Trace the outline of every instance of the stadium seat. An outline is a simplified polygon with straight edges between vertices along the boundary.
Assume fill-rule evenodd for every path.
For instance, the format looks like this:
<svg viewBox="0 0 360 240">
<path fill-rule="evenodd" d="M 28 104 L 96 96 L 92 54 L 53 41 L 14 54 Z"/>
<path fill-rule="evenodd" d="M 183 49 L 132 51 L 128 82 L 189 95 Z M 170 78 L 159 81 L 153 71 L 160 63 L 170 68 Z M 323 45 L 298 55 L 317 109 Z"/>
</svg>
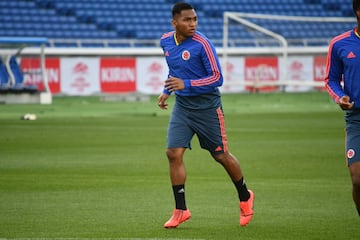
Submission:
<svg viewBox="0 0 360 240">
<path fill-rule="evenodd" d="M 14 82 L 10 87 L 10 92 L 17 93 L 21 93 L 25 92 L 30 93 L 34 93 L 38 91 L 38 87 L 36 85 L 28 84 L 24 84 L 24 77 L 21 69 L 17 61 L 16 56 L 11 56 L 9 64 L 10 66 L 11 71 L 14 77 Z"/>
<path fill-rule="evenodd" d="M 41 0 L 25 1 L 15 0 L 13 1 L 0 1 L 0 29 L 4 36 L 39 36 L 54 39 L 113 39 L 117 38 L 126 39 L 148 39 L 152 37 L 159 36 L 170 28 L 171 10 L 172 5 L 179 0 L 89 0 Z M 192 0 L 191 2 L 196 9 L 199 17 L 200 29 L 211 39 L 222 40 L 223 16 L 224 11 L 285 15 L 339 17 L 353 17 L 351 6 L 342 0 L 255 0 L 251 1 L 245 0 L 223 0 L 220 5 L 218 0 Z M 297 35 L 292 28 L 293 22 L 281 22 L 285 29 L 277 33 L 285 32 L 289 35 L 296 37 Z M 311 38 L 317 34 L 317 30 L 309 29 L 307 33 L 302 33 L 302 37 Z M 278 23 L 266 24 L 267 28 L 272 29 L 276 32 L 278 28 Z M 331 28 L 326 31 L 330 36 L 337 34 L 339 30 Z M 151 33 L 145 31 L 149 31 L 146 25 L 152 25 Z M 251 40 L 251 34 L 241 34 Z M 344 24 L 344 29 L 348 28 L 349 24 Z M 60 33 L 54 33 L 56 28 Z M 208 29 L 207 25 L 213 26 Z"/>
<path fill-rule="evenodd" d="M 9 79 L 9 75 L 7 71 L 6 67 L 1 58 L 0 59 L 0 93 L 7 93 L 9 91 L 10 83 Z"/>
</svg>

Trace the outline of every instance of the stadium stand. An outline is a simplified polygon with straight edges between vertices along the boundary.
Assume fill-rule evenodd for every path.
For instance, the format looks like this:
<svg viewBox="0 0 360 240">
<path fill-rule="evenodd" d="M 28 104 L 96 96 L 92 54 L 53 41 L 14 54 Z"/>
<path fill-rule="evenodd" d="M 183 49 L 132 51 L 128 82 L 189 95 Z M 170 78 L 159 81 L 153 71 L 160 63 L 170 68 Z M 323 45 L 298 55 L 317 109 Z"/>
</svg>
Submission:
<svg viewBox="0 0 360 240">
<path fill-rule="evenodd" d="M 51 46 L 79 46 L 80 41 L 82 46 L 104 46 L 104 42 L 110 47 L 112 42 L 116 46 L 127 46 L 131 40 L 148 40 L 142 45 L 157 43 L 163 32 L 172 30 L 170 23 L 171 14 L 170 9 L 175 0 L 76 0 L 15 0 L 11 1 L 0 0 L 0 36 L 19 37 L 47 37 Z M 353 13 L 349 3 L 342 0 L 251 0 L 189 0 L 195 7 L 199 15 L 199 30 L 203 32 L 220 47 L 222 41 L 223 11 L 229 11 L 269 14 L 305 16 L 342 17 L 352 17 Z M 290 39 L 330 38 L 345 30 L 354 27 L 351 23 L 324 24 L 314 23 L 304 23 L 300 25 L 291 23 L 280 25 L 270 21 L 258 21 L 259 24 Z M 242 31 L 232 31 L 233 38 L 250 39 L 255 37 L 248 32 Z"/>
<path fill-rule="evenodd" d="M 10 92 L 17 93 L 34 93 L 38 92 L 38 88 L 37 85 L 25 84 L 24 83 L 24 76 L 20 66 L 17 60 L 15 55 L 14 55 L 10 57 L 9 65 L 10 67 L 9 73 L 10 71 L 13 76 L 13 80 L 14 79 L 12 84 L 10 87 Z"/>
<path fill-rule="evenodd" d="M 0 57 L 0 93 L 6 93 L 8 92 L 10 87 L 10 84 L 9 79 L 10 81 L 9 75 L 6 68 L 5 64 L 4 64 L 2 59 Z"/>
<path fill-rule="evenodd" d="M 0 57 L 0 93 L 13 93 L 17 94 L 24 93 L 35 93 L 39 91 L 37 85 L 25 84 L 24 83 L 24 78 L 23 73 L 18 63 L 15 55 L 14 55 L 10 57 L 9 61 L 9 65 L 7 67 L 6 65 L 2 59 Z"/>
<path fill-rule="evenodd" d="M 36 38 L 14 37 L 6 37 L 0 36 L 0 49 L 2 50 L 0 54 L 0 93 L 20 94 L 21 93 L 40 93 L 39 89 L 37 85 L 29 83 L 30 82 L 25 83 L 24 78 L 24 74 L 19 63 L 22 50 L 26 47 L 28 47 L 36 45 L 40 45 L 39 53 L 31 55 L 35 58 L 35 56 L 39 55 L 39 60 L 44 59 L 44 49 L 47 42 L 47 38 Z M 38 74 L 43 74 L 43 67 Z"/>
</svg>

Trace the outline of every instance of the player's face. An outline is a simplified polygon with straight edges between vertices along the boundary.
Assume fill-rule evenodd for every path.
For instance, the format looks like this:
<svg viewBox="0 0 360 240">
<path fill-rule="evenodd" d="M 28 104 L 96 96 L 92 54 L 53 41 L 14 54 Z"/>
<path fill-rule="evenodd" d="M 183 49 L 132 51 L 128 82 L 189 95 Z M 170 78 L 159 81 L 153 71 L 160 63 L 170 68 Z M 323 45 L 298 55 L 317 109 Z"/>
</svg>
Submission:
<svg viewBox="0 0 360 240">
<path fill-rule="evenodd" d="M 197 16 L 195 10 L 191 9 L 192 10 L 184 10 L 173 19 L 172 23 L 176 31 L 177 35 L 180 35 L 185 38 L 193 36 L 197 28 L 198 23 Z"/>
</svg>

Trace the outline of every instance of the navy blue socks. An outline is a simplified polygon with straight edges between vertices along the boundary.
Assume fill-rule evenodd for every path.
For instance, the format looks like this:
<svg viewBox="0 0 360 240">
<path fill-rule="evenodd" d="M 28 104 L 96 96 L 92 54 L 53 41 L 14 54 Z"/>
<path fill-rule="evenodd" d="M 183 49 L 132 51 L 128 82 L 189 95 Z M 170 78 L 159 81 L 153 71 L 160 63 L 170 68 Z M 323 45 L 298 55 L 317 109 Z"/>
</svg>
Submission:
<svg viewBox="0 0 360 240">
<path fill-rule="evenodd" d="M 245 183 L 244 178 L 242 178 L 237 182 L 233 182 L 237 190 L 239 199 L 241 200 L 239 201 L 247 201 L 250 197 L 250 193 L 248 191 L 247 187 Z"/>
<path fill-rule="evenodd" d="M 177 209 L 186 210 L 185 195 L 185 189 L 184 185 L 174 185 L 176 186 L 172 186 L 173 191 L 175 200 L 176 208 Z"/>
</svg>

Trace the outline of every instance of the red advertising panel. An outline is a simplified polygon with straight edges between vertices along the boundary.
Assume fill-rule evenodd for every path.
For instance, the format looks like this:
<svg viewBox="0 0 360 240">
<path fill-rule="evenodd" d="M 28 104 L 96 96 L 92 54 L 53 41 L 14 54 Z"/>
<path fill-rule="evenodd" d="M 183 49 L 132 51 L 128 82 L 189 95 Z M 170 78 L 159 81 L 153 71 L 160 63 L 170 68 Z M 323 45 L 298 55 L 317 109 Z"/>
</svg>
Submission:
<svg viewBox="0 0 360 240">
<path fill-rule="evenodd" d="M 21 58 L 21 68 L 24 74 L 24 84 L 34 84 L 38 85 L 39 90 L 42 91 L 44 90 L 44 86 L 42 77 L 40 69 L 40 58 Z M 46 72 L 49 86 L 51 93 L 55 94 L 60 92 L 60 62 L 59 58 L 46 58 L 45 61 Z"/>
<path fill-rule="evenodd" d="M 324 82 L 326 73 L 326 56 L 314 56 L 314 81 L 319 81 Z M 318 90 L 325 90 L 325 87 L 317 87 Z"/>
<path fill-rule="evenodd" d="M 269 92 L 274 91 L 279 89 L 275 86 L 269 86 L 257 87 L 257 85 L 261 85 L 261 83 L 269 82 L 273 81 L 274 82 L 279 81 L 279 76 L 278 57 L 246 57 L 245 60 L 245 82 L 251 82 L 254 86 L 247 86 L 246 89 L 250 91 L 254 91 Z"/>
<path fill-rule="evenodd" d="M 136 58 L 100 58 L 100 81 L 101 91 L 104 92 L 111 93 L 132 92 L 136 91 Z"/>
</svg>

